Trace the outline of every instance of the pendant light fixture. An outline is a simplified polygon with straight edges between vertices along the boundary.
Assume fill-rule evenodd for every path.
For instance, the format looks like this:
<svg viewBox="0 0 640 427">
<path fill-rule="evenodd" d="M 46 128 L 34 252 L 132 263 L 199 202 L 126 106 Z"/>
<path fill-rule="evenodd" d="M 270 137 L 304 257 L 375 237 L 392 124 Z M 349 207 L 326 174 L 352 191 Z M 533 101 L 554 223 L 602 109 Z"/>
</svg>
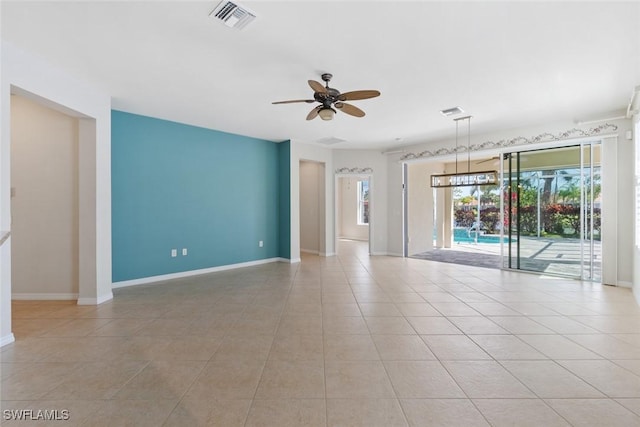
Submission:
<svg viewBox="0 0 640 427">
<path fill-rule="evenodd" d="M 494 185 L 498 183 L 498 176 L 497 171 L 493 170 L 473 172 L 471 170 L 470 155 L 470 136 L 471 130 L 470 123 L 472 116 L 466 116 L 453 119 L 456 123 L 455 156 L 455 173 L 443 174 L 437 174 L 431 175 L 431 187 L 436 188 L 471 186 Z M 467 132 L 467 168 L 466 172 L 459 172 L 458 167 L 458 150 L 459 122 L 463 120 L 467 120 L 468 129 Z"/>
</svg>

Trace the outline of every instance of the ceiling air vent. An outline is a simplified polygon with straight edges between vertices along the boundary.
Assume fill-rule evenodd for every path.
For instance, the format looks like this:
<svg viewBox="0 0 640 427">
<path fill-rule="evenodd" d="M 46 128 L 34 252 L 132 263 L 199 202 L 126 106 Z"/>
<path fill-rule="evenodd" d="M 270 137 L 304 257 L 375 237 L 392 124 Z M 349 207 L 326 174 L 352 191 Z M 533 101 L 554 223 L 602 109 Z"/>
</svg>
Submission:
<svg viewBox="0 0 640 427">
<path fill-rule="evenodd" d="M 222 1 L 209 15 L 211 18 L 218 19 L 227 26 L 232 28 L 241 29 L 256 18 L 256 15 L 243 6 L 241 6 L 236 3 L 229 1 Z"/>
<path fill-rule="evenodd" d="M 460 107 L 458 106 L 446 109 L 440 111 L 440 113 L 446 117 L 448 117 L 459 114 L 463 113 L 465 111 Z"/>
</svg>

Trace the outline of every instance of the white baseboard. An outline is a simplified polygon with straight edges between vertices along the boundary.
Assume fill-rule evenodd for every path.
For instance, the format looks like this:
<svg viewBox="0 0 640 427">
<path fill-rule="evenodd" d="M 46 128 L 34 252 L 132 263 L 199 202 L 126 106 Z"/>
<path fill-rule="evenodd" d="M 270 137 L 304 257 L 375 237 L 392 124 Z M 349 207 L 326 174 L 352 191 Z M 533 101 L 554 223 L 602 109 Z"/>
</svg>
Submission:
<svg viewBox="0 0 640 427">
<path fill-rule="evenodd" d="M 105 302 L 109 301 L 113 299 L 113 294 L 114 293 L 110 292 L 109 293 L 98 297 L 86 297 L 78 298 L 77 303 L 79 305 L 99 305 Z"/>
<path fill-rule="evenodd" d="M 285 259 L 284 263 L 285 262 L 288 262 L 292 264 L 296 263 L 300 263 L 301 262 L 301 258 L 295 258 L 291 259 Z"/>
<path fill-rule="evenodd" d="M 632 288 L 633 286 L 632 282 L 622 281 L 618 281 L 617 284 L 617 286 L 627 288 Z"/>
<path fill-rule="evenodd" d="M 9 344 L 14 342 L 15 340 L 13 333 L 11 333 L 1 338 L 0 339 L 0 347 L 2 347 Z"/>
<path fill-rule="evenodd" d="M 215 267 L 168 274 L 148 277 L 118 282 L 113 282 L 112 287 L 113 289 L 124 287 L 148 284 L 170 280 L 184 278 L 199 275 L 222 271 L 260 265 L 276 262 L 290 262 L 290 260 L 285 258 L 275 257 L 277 258 L 272 258 L 246 262 Z"/>
<path fill-rule="evenodd" d="M 12 300 L 74 300 L 78 299 L 78 293 L 12 293 Z"/>
<path fill-rule="evenodd" d="M 334 256 L 337 254 L 334 252 L 330 252 L 326 253 L 322 252 L 318 254 L 321 256 L 326 257 Z"/>
<path fill-rule="evenodd" d="M 318 250 L 302 249 L 301 247 L 300 252 L 302 253 L 306 253 L 316 255 L 320 254 Z"/>
</svg>

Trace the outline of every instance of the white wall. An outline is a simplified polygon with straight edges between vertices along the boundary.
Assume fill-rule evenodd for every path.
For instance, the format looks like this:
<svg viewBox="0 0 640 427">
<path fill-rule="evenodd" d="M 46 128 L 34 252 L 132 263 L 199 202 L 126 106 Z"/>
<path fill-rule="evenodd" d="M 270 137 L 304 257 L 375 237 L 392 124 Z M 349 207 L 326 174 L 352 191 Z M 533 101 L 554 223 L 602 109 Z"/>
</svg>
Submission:
<svg viewBox="0 0 640 427">
<path fill-rule="evenodd" d="M 300 168 L 300 251 L 317 254 L 320 252 L 320 232 L 319 209 L 320 203 L 319 184 L 320 164 L 314 162 L 304 161 L 300 161 Z"/>
<path fill-rule="evenodd" d="M 369 239 L 369 225 L 365 224 L 358 224 L 358 193 L 357 189 L 359 181 L 368 179 L 368 177 L 340 177 L 338 180 L 338 195 L 337 220 L 338 236 L 342 238 L 365 241 Z"/>
<path fill-rule="evenodd" d="M 442 173 L 444 166 L 442 162 L 430 162 L 426 163 L 413 163 L 408 165 L 407 189 L 408 195 L 407 211 L 408 223 L 408 254 L 411 255 L 421 253 L 433 249 L 434 211 L 434 201 L 433 190 L 430 185 L 430 175 L 438 173 Z"/>
<path fill-rule="evenodd" d="M 11 211 L 10 188 L 11 184 L 10 161 L 10 92 L 16 93 L 73 116 L 80 117 L 79 130 L 79 201 L 80 221 L 79 255 L 80 259 L 79 304 L 97 304 L 112 298 L 111 283 L 111 174 L 110 165 L 111 105 L 110 96 L 44 61 L 3 41 L 0 50 L 0 206 L 0 230 L 11 230 Z M 0 346 L 13 341 L 11 329 L 11 237 L 2 245 L 0 256 Z"/>
<path fill-rule="evenodd" d="M 12 233 L 12 295 L 14 299 L 78 299 L 78 226 L 78 154 L 79 126 L 78 119 L 43 106 L 20 96 L 11 96 L 11 141 Z"/>
</svg>

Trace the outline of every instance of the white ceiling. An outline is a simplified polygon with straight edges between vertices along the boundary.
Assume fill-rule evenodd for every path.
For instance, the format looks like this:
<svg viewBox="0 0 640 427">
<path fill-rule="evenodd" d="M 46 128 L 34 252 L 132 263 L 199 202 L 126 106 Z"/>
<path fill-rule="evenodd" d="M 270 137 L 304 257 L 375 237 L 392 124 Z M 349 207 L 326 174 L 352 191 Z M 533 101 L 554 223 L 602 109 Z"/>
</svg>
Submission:
<svg viewBox="0 0 640 427">
<path fill-rule="evenodd" d="M 113 98 L 113 108 L 135 113 L 276 141 L 291 139 L 310 141 L 331 137 L 347 140 L 332 147 L 385 149 L 450 137 L 455 128 L 451 119 L 440 115 L 439 110 L 458 105 L 473 116 L 474 134 L 565 120 L 587 120 L 622 114 L 640 77 L 640 2 L 560 2 L 278 1 L 241 1 L 259 17 L 243 30 L 231 29 L 208 17 L 219 1 L 108 1 L 3 1 L 1 13 L 3 40 L 30 51 L 106 90 Z M 378 98 L 351 102 L 368 113 L 363 119 L 338 113 L 332 122 L 304 120 L 313 104 L 271 105 L 272 101 L 313 97 L 306 80 L 319 79 L 322 72 L 333 72 L 332 86 L 343 92 L 362 89 L 378 89 L 383 94 Z"/>
</svg>

